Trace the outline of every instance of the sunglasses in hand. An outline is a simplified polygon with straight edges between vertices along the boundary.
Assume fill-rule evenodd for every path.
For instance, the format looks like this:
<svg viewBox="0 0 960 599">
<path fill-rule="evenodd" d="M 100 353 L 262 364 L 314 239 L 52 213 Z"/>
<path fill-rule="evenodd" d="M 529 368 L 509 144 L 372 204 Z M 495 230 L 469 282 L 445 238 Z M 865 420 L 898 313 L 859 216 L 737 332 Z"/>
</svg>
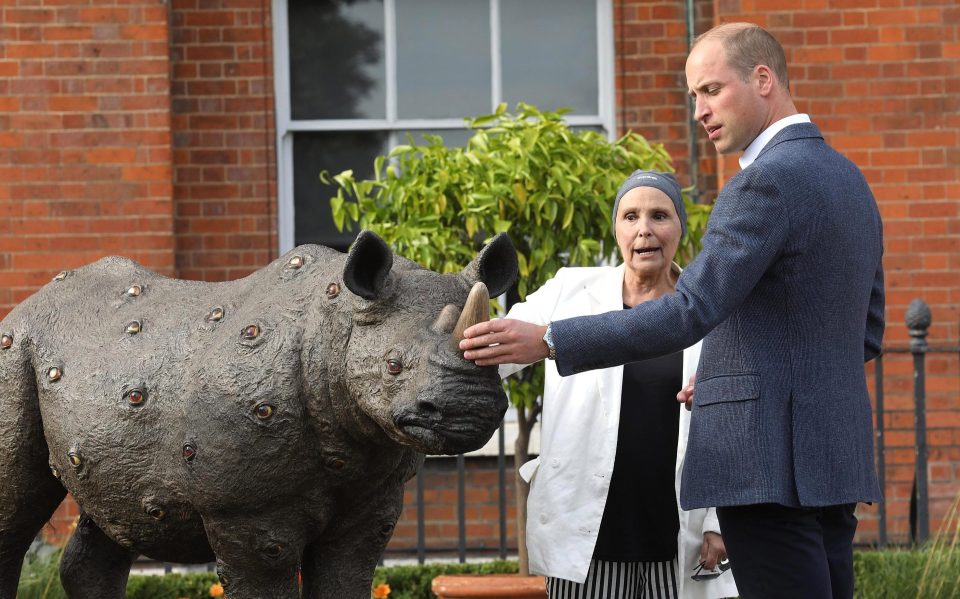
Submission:
<svg viewBox="0 0 960 599">
<path fill-rule="evenodd" d="M 694 574 L 690 577 L 696 581 L 701 581 L 713 579 L 718 577 L 731 568 L 731 565 L 729 559 L 724 559 L 716 564 L 716 567 L 712 570 L 705 569 L 705 564 L 702 560 L 694 569 Z"/>
</svg>

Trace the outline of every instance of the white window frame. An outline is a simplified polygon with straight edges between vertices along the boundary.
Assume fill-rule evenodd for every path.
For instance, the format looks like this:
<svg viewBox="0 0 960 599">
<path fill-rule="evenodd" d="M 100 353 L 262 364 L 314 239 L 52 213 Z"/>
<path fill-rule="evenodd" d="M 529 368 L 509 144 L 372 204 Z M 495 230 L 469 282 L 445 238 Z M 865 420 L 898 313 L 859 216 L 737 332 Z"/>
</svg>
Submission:
<svg viewBox="0 0 960 599">
<path fill-rule="evenodd" d="M 287 0 L 272 0 L 275 111 L 277 152 L 278 243 L 280 254 L 294 248 L 295 230 L 293 164 L 293 135 L 298 132 L 321 131 L 385 131 L 389 133 L 388 148 L 397 145 L 400 132 L 423 129 L 442 130 L 465 130 L 463 118 L 421 119 L 397 119 L 396 62 L 396 3 L 403 0 L 383 0 L 385 13 L 384 34 L 386 119 L 349 119 L 293 120 L 291 116 L 289 42 Z M 612 0 L 595 0 L 597 12 L 598 116 L 568 115 L 565 119 L 571 126 L 602 127 L 611 141 L 616 137 L 614 52 L 614 37 Z M 490 0 L 491 52 L 491 113 L 502 102 L 499 16 L 501 0 Z"/>
</svg>

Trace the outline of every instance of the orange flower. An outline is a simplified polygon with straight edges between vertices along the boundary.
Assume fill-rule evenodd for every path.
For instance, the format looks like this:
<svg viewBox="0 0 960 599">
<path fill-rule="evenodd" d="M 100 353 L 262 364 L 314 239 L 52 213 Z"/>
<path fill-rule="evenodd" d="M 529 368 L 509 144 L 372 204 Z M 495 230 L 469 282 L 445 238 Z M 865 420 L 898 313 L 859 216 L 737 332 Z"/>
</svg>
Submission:
<svg viewBox="0 0 960 599">
<path fill-rule="evenodd" d="M 215 583 L 211 585 L 209 592 L 210 596 L 215 598 L 218 597 L 222 597 L 224 594 L 224 590 L 221 584 Z"/>
<path fill-rule="evenodd" d="M 373 589 L 372 594 L 373 599 L 387 599 L 387 598 L 391 591 L 390 585 L 383 583 L 378 585 Z"/>
</svg>

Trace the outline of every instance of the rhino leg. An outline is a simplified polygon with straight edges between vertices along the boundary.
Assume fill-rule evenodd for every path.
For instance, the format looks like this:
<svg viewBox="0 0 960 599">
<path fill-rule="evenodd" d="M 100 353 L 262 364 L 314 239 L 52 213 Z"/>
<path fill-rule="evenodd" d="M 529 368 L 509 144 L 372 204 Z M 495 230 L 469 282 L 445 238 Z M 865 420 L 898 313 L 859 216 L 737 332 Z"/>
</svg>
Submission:
<svg viewBox="0 0 960 599">
<path fill-rule="evenodd" d="M 402 508 L 403 488 L 402 484 L 373 496 L 365 497 L 358 501 L 358 508 L 327 530 L 322 537 L 307 547 L 302 559 L 303 599 L 366 599 L 370 597 L 373 574 L 379 560 L 391 537 Z"/>
<path fill-rule="evenodd" d="M 9 487 L 0 477 L 0 506 L 4 506 L 0 513 L 0 599 L 15 599 L 24 556 L 37 534 L 53 513 L 65 495 L 65 491 L 44 467 L 45 472 L 38 476 L 20 480 L 15 487 Z M 6 449 L 0 447 L 0 456 L 4 456 Z M 7 462 L 4 458 L 0 457 L 0 463 Z"/>
<path fill-rule="evenodd" d="M 298 599 L 297 568 L 303 545 L 303 521 L 292 513 L 262 510 L 256 513 L 242 513 L 225 516 L 203 516 L 204 524 L 208 539 L 217 559 L 217 573 L 226 595 L 231 599 Z"/>
<path fill-rule="evenodd" d="M 25 364 L 10 363 L 11 354 L 5 354 L 0 361 L 0 509 L 0 599 L 13 599 L 16 595 L 23 557 L 37 534 L 50 517 L 67 492 L 52 473 L 48 461 L 48 450 L 43 434 L 41 419 L 32 375 Z"/>
<path fill-rule="evenodd" d="M 60 576 L 63 587 L 70 599 L 124 599 L 130 567 L 135 555 L 109 538 L 85 513 L 81 513 L 76 530 L 65 548 L 60 565 Z"/>
</svg>

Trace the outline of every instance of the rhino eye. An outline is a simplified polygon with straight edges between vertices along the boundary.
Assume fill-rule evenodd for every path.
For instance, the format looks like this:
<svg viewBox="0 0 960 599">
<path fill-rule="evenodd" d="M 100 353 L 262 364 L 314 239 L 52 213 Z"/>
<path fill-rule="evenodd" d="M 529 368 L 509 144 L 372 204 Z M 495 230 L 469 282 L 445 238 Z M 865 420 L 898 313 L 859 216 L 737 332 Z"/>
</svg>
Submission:
<svg viewBox="0 0 960 599">
<path fill-rule="evenodd" d="M 257 417 L 262 420 L 266 420 L 272 416 L 274 412 L 274 408 L 272 405 L 263 403 L 256 406 L 255 411 Z"/>
<path fill-rule="evenodd" d="M 387 369 L 388 373 L 395 375 L 400 374 L 403 369 L 403 365 L 401 361 L 397 359 L 387 359 Z"/>
</svg>

